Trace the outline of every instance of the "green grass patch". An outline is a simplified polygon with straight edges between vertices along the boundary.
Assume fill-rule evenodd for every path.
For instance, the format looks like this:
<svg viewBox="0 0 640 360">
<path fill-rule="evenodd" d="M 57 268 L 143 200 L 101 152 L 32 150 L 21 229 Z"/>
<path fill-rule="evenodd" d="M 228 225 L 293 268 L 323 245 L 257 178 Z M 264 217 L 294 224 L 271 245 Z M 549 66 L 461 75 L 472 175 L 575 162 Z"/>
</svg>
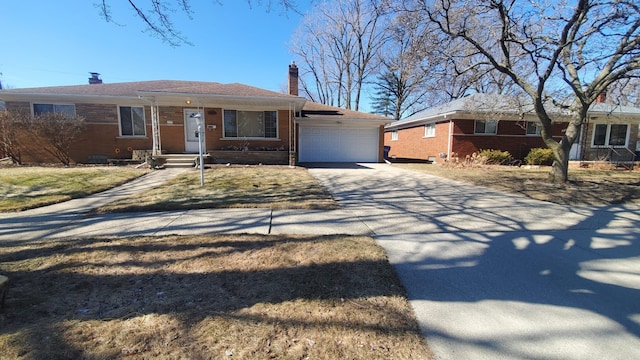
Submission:
<svg viewBox="0 0 640 360">
<path fill-rule="evenodd" d="M 115 187 L 147 173 L 149 171 L 122 167 L 94 167 L 72 168 L 44 167 L 9 167 L 0 169 L 0 212 L 6 212 L 19 211 L 47 205 L 85 196 Z"/>
<path fill-rule="evenodd" d="M 280 166 L 247 166 L 245 167 L 216 167 L 205 170 L 205 186 L 200 185 L 200 171 L 186 172 L 158 187 L 130 198 L 117 200 L 95 210 L 100 213 L 115 212 L 154 211 L 213 208 L 260 208 L 283 209 L 319 209 L 326 210 L 338 208 L 337 203 L 331 197 L 304 168 L 292 168 Z"/>
</svg>

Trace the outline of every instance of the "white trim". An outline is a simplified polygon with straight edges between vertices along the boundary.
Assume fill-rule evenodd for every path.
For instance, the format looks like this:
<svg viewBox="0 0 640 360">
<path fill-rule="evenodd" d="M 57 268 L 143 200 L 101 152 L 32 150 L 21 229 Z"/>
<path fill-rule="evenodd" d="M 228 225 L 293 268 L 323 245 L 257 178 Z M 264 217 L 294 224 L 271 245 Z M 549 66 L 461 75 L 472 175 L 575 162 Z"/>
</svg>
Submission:
<svg viewBox="0 0 640 360">
<path fill-rule="evenodd" d="M 453 133 L 453 129 L 454 123 L 452 118 L 449 122 L 448 131 L 449 131 L 448 136 L 447 155 L 447 160 L 450 160 L 451 158 L 452 149 L 453 139 L 454 134 Z"/>
<path fill-rule="evenodd" d="M 146 111 L 144 105 L 139 106 L 123 105 L 115 105 L 118 119 L 119 136 L 116 138 L 125 138 L 129 139 L 134 138 L 147 138 L 146 121 Z M 142 108 L 143 123 L 144 133 L 143 135 L 138 134 L 128 135 L 124 135 L 122 132 L 121 108 L 121 107 L 126 107 L 133 108 L 135 107 Z M 132 132 L 134 132 L 133 119 L 132 117 Z"/>
<path fill-rule="evenodd" d="M 436 137 L 436 123 L 427 123 L 429 124 L 424 124 L 423 134 L 423 138 L 432 138 Z M 427 129 L 432 129 L 429 131 L 427 131 Z"/>
<path fill-rule="evenodd" d="M 221 108 L 222 116 L 222 139 L 227 140 L 242 140 L 269 141 L 280 141 L 280 128 L 279 124 L 280 118 L 278 110 L 246 110 L 243 108 L 238 108 L 234 109 L 228 108 Z M 236 111 L 236 127 L 237 125 L 237 112 L 241 111 L 244 112 L 260 112 L 264 113 L 269 112 L 274 112 L 276 117 L 276 137 L 247 137 L 243 136 L 229 137 L 226 136 L 225 121 L 225 111 Z"/>
<path fill-rule="evenodd" d="M 591 142 L 591 148 L 610 148 L 608 147 L 617 148 L 628 148 L 630 139 L 630 132 L 631 124 L 624 124 L 618 123 L 610 124 L 605 124 L 599 123 L 601 124 L 594 124 L 592 133 Z M 626 125 L 625 145 L 609 145 L 610 140 L 611 130 L 612 125 Z M 596 127 L 598 126 L 606 126 L 606 131 L 605 135 L 604 144 L 600 145 L 600 144 L 596 145 L 595 142 Z"/>
<path fill-rule="evenodd" d="M 398 141 L 399 137 L 399 131 L 397 130 L 392 130 L 391 133 L 391 141 Z"/>
<path fill-rule="evenodd" d="M 535 136 L 540 137 L 541 135 L 542 125 L 538 122 L 532 121 L 526 121 L 525 126 L 525 134 L 526 136 L 537 137 Z M 529 124 L 534 124 L 536 131 L 535 133 L 530 133 L 528 132 L 529 126 Z"/>
<path fill-rule="evenodd" d="M 499 121 L 494 119 L 483 120 L 479 119 L 475 119 L 474 122 L 474 135 L 482 135 L 482 136 L 486 135 L 490 136 L 494 136 L 498 134 L 498 129 Z M 489 122 L 495 122 L 495 132 L 486 132 L 487 127 L 486 124 Z M 485 130 L 484 132 L 478 132 L 477 129 L 477 124 L 479 121 L 485 123 Z"/>
<path fill-rule="evenodd" d="M 197 108 L 183 108 L 183 123 L 184 145 L 184 149 L 185 153 L 199 153 L 199 141 L 202 141 L 203 148 L 206 149 L 206 116 L 203 109 Z M 196 138 L 196 143 L 198 143 L 195 149 L 187 148 L 187 143 L 192 143 L 195 141 L 188 141 L 188 134 L 189 127 L 187 123 L 189 120 L 190 114 L 195 113 L 201 114 L 200 123 L 198 125 L 198 120 L 196 120 L 196 130 L 197 132 L 197 126 L 201 124 L 204 136 L 203 140 Z"/>
</svg>

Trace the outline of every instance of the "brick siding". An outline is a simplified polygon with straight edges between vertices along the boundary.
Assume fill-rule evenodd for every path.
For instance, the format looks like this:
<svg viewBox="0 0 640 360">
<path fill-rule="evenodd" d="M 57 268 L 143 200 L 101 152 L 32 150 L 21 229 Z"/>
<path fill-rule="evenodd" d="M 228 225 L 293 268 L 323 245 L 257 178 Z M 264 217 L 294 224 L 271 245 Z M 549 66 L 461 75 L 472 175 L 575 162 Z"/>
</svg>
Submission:
<svg viewBox="0 0 640 360">
<path fill-rule="evenodd" d="M 537 136 L 526 135 L 526 123 L 520 122 L 503 120 L 498 122 L 497 135 L 475 134 L 475 120 L 453 119 L 453 135 L 451 139 L 451 152 L 463 158 L 481 150 L 490 149 L 509 151 L 515 159 L 523 159 L 532 148 L 545 147 L 541 137 Z M 424 125 L 398 130 L 398 141 L 391 140 L 392 131 L 386 131 L 384 135 L 384 144 L 390 147 L 389 157 L 426 160 L 445 161 L 440 157 L 441 153 L 447 154 L 449 142 L 449 121 L 436 123 L 435 137 L 424 137 Z M 553 125 L 553 134 L 558 138 L 567 124 L 559 123 Z"/>
<path fill-rule="evenodd" d="M 97 156 L 110 159 L 130 159 L 134 150 L 150 150 L 152 146 L 151 111 L 150 106 L 145 106 L 146 137 L 134 137 L 120 136 L 118 105 L 114 104 L 90 104 L 76 103 L 76 114 L 84 118 L 86 123 L 86 129 L 76 140 L 69 151 L 73 163 L 84 163 Z M 289 140 L 289 110 L 278 110 L 278 140 L 231 140 L 223 139 L 222 108 L 205 108 L 204 112 L 206 141 L 207 149 L 218 150 L 241 146 L 247 142 L 252 150 L 257 150 L 263 148 L 276 149 L 283 148 L 288 151 Z M 175 106 L 160 106 L 159 111 L 161 145 L 164 153 L 180 153 L 185 152 L 184 111 L 185 107 Z M 22 160 L 26 163 L 57 163 L 56 159 L 44 151 L 42 147 L 24 135 L 20 135 Z M 6 102 L 6 110 L 31 115 L 31 102 Z M 216 125 L 214 129 L 206 125 Z"/>
</svg>

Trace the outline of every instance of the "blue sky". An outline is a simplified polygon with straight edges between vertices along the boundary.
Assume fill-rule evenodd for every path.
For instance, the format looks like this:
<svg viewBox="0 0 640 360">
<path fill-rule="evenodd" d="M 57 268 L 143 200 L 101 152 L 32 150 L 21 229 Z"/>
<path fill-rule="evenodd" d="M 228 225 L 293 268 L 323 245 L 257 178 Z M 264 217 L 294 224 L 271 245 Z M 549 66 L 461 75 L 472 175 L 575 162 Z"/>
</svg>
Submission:
<svg viewBox="0 0 640 360">
<path fill-rule="evenodd" d="M 86 84 L 91 72 L 98 72 L 105 83 L 152 80 L 192 80 L 231 83 L 237 82 L 279 92 L 286 88 L 288 64 L 294 59 L 288 49 L 288 42 L 303 16 L 293 12 L 283 13 L 280 8 L 274 7 L 269 11 L 263 6 L 254 5 L 252 9 L 246 0 L 220 0 L 221 6 L 213 0 L 191 0 L 194 15 L 191 21 L 182 12 L 176 12 L 172 19 L 175 25 L 194 46 L 185 45 L 174 48 L 145 32 L 142 22 L 136 18 L 127 1 L 110 0 L 114 19 L 119 25 L 105 22 L 92 0 L 23 0 L 19 1 L 3 1 L 0 10 L 0 33 L 2 37 L 0 63 L 0 79 L 5 87 L 18 88 Z M 303 12 L 309 9 L 309 1 L 299 0 L 297 5 Z M 149 0 L 137 0 L 142 5 Z"/>
</svg>

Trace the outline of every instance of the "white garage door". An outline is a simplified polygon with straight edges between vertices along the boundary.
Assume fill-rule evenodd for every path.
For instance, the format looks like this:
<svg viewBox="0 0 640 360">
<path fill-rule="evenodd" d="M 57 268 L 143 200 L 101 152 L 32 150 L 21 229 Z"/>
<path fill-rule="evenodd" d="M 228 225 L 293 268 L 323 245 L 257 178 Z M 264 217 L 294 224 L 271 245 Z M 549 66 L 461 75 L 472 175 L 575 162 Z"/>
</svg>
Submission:
<svg viewBox="0 0 640 360">
<path fill-rule="evenodd" d="M 379 137 L 378 128 L 347 128 L 317 127 L 306 125 L 301 125 L 299 137 L 299 162 L 378 162 L 378 147 Z"/>
</svg>

